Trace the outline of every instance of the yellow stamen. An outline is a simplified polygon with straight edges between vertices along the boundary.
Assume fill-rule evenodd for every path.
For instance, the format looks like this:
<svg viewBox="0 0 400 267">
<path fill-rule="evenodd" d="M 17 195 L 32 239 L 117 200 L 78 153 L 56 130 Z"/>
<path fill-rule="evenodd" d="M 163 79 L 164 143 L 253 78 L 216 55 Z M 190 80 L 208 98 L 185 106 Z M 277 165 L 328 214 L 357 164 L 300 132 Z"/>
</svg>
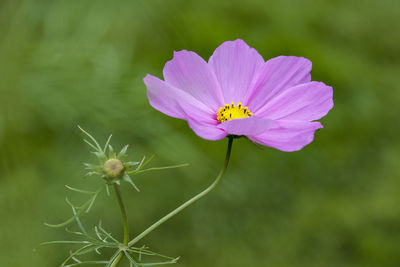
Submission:
<svg viewBox="0 0 400 267">
<path fill-rule="evenodd" d="M 224 121 L 236 119 L 249 117 L 253 115 L 248 108 L 249 107 L 243 107 L 241 102 L 239 102 L 237 106 L 232 101 L 231 105 L 227 104 L 226 104 L 217 111 L 217 120 L 221 122 L 225 122 Z"/>
</svg>

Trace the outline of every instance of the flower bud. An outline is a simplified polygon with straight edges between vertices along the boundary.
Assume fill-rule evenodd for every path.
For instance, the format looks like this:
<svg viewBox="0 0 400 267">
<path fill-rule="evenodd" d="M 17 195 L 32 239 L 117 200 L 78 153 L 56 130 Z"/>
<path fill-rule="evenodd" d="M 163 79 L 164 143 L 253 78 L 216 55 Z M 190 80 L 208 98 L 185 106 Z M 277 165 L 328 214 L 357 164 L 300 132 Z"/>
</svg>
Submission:
<svg viewBox="0 0 400 267">
<path fill-rule="evenodd" d="M 104 163 L 103 168 L 104 171 L 107 176 L 111 178 L 116 178 L 120 176 L 124 173 L 125 168 L 121 160 L 114 158 L 110 158 Z"/>
</svg>

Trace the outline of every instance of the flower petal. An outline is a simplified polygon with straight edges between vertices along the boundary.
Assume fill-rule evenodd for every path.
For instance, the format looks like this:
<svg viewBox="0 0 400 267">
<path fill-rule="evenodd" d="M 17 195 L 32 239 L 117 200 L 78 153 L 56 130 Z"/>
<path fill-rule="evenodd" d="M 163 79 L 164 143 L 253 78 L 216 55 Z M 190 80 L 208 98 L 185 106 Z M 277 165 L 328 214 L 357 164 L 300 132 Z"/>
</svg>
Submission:
<svg viewBox="0 0 400 267">
<path fill-rule="evenodd" d="M 333 92 L 332 87 L 328 86 L 321 82 L 309 82 L 289 88 L 277 96 L 271 99 L 267 104 L 257 111 L 257 116 L 262 116 L 271 119 L 277 120 L 281 119 L 290 120 L 297 120 L 308 121 L 317 120 L 326 115 L 333 106 Z"/>
<path fill-rule="evenodd" d="M 267 103 L 270 99 L 291 87 L 299 84 L 309 82 L 311 81 L 311 77 L 310 73 L 312 68 L 312 63 L 308 59 L 300 57 L 290 56 L 281 56 L 270 59 L 266 62 L 260 70 L 258 75 L 258 79 L 254 86 L 253 92 L 249 99 L 248 105 L 254 113 L 255 112 Z"/>
<path fill-rule="evenodd" d="M 247 98 L 251 93 L 252 85 L 255 80 L 256 75 L 258 71 L 263 65 L 264 61 L 261 55 L 254 49 L 250 47 L 242 40 L 238 39 L 239 40 L 225 42 L 216 49 L 209 60 L 209 64 L 213 70 L 220 84 L 225 103 L 235 102 L 236 103 L 241 102 L 246 106 Z"/>
<path fill-rule="evenodd" d="M 216 110 L 224 104 L 221 91 L 215 76 L 210 67 L 200 56 L 193 52 L 182 50 L 184 51 L 174 52 L 174 56 L 172 60 L 168 61 L 163 70 L 164 80 L 175 87 L 188 93 L 206 105 Z"/>
<path fill-rule="evenodd" d="M 151 75 L 146 75 L 144 82 L 147 88 L 147 95 L 151 106 L 163 113 L 169 116 L 182 119 L 186 119 L 186 113 L 190 113 L 194 116 L 201 118 L 208 118 L 212 119 L 213 113 L 209 108 L 189 94 L 172 86 L 165 82 Z"/>
<path fill-rule="evenodd" d="M 292 121 L 285 121 L 281 120 L 279 121 L 275 121 L 279 126 L 269 129 L 263 133 L 258 135 L 252 136 L 248 136 L 249 139 L 257 143 L 278 149 L 284 151 L 288 152 L 300 150 L 305 146 L 313 141 L 314 137 L 314 132 L 318 129 L 324 127 L 318 122 Z"/>
<path fill-rule="evenodd" d="M 226 136 L 225 132 L 217 127 L 218 121 L 213 118 L 217 115 L 209 109 L 209 108 L 189 94 L 172 86 L 165 82 L 151 75 L 147 75 L 144 79 L 147 89 L 147 95 L 151 106 L 163 113 L 169 116 L 187 120 L 189 125 L 197 135 L 205 139 L 212 140 L 219 140 Z"/>
<path fill-rule="evenodd" d="M 215 125 L 211 123 L 200 122 L 196 120 L 192 119 L 188 119 L 188 124 L 191 129 L 199 136 L 204 139 L 211 140 L 219 140 L 227 136 L 227 133 L 223 130 L 219 128 Z"/>
<path fill-rule="evenodd" d="M 260 134 L 264 132 L 268 129 L 277 125 L 271 120 L 262 118 L 258 118 L 253 116 L 246 118 L 229 120 L 222 123 L 217 128 L 223 129 L 227 134 L 234 135 L 256 135 Z"/>
</svg>

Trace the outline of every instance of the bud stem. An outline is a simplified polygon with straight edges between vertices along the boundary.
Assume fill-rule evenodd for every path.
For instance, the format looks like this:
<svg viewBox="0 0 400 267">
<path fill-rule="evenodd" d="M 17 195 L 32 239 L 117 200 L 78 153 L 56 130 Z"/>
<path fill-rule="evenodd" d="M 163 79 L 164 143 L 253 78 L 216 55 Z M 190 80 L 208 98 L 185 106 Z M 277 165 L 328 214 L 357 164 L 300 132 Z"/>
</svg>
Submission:
<svg viewBox="0 0 400 267">
<path fill-rule="evenodd" d="M 125 208 L 121 195 L 119 185 L 120 184 L 114 183 L 114 187 L 117 198 L 120 208 L 122 217 L 124 233 L 124 239 L 123 243 L 126 247 L 128 245 L 129 237 L 129 231 L 128 227 L 127 216 Z"/>
<path fill-rule="evenodd" d="M 124 204 L 122 198 L 119 186 L 119 184 L 115 183 L 114 184 L 115 193 L 117 197 L 118 203 L 120 207 L 122 217 L 124 234 L 124 239 L 123 244 L 126 246 L 128 246 L 129 236 L 129 231 L 128 227 L 127 216 Z M 124 254 L 121 250 L 119 254 L 110 266 L 114 267 L 118 266 L 118 265 Z"/>
</svg>

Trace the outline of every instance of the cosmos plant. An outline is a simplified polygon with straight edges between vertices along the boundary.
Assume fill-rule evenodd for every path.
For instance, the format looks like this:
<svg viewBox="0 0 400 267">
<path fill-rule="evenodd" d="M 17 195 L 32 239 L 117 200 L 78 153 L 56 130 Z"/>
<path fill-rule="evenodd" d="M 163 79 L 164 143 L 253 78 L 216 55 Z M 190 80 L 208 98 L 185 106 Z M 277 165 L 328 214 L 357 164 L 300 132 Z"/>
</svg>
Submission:
<svg viewBox="0 0 400 267">
<path fill-rule="evenodd" d="M 81 238 L 76 241 L 51 241 L 42 244 L 77 244 L 82 246 L 71 254 L 60 266 L 76 266 L 86 264 L 101 264 L 105 266 L 117 266 L 124 256 L 132 267 L 151 266 L 176 263 L 178 258 L 168 257 L 151 251 L 145 246 L 138 247 L 137 243 L 162 224 L 213 190 L 219 182 L 227 169 L 234 139 L 239 138 L 247 138 L 253 142 L 287 152 L 299 150 L 313 141 L 316 130 L 323 128 L 318 120 L 327 114 L 333 106 L 333 89 L 321 82 L 311 81 L 311 61 L 302 57 L 288 56 L 281 56 L 265 61 L 257 51 L 249 46 L 241 39 L 233 41 L 228 41 L 219 46 L 207 62 L 195 53 L 185 50 L 174 53 L 174 58 L 166 63 L 163 70 L 164 81 L 148 74 L 144 79 L 150 105 L 159 111 L 169 116 L 185 120 L 193 131 L 203 139 L 212 140 L 228 139 L 227 151 L 222 169 L 210 186 L 151 225 L 136 237 L 130 239 L 126 213 L 119 187 L 124 182 L 128 182 L 134 189 L 139 190 L 133 181 L 132 176 L 145 172 L 185 166 L 180 165 L 156 168 L 144 168 L 152 160 L 133 162 L 126 161 L 127 145 L 117 154 L 109 144 L 110 137 L 103 149 L 89 133 L 81 129 L 89 138 L 86 142 L 94 151 L 94 155 L 99 159 L 99 165 L 85 164 L 89 175 L 97 175 L 105 180 L 106 188 L 113 187 L 121 210 L 124 233 L 123 241 L 119 241 L 103 228 L 100 221 L 90 234 L 80 221 L 80 216 L 89 211 L 101 189 L 94 192 L 68 187 L 72 191 L 89 195 L 88 201 L 79 206 L 73 205 L 67 198 L 67 203 L 72 207 L 73 216 L 63 223 L 49 226 L 56 227 L 66 226 L 75 221 L 80 231 L 67 231 Z M 102 249 L 114 249 L 114 254 L 110 259 L 97 261 L 83 261 L 78 258 L 82 255 L 93 252 L 100 254 Z M 149 262 L 144 259 L 157 256 L 161 260 Z"/>
</svg>

